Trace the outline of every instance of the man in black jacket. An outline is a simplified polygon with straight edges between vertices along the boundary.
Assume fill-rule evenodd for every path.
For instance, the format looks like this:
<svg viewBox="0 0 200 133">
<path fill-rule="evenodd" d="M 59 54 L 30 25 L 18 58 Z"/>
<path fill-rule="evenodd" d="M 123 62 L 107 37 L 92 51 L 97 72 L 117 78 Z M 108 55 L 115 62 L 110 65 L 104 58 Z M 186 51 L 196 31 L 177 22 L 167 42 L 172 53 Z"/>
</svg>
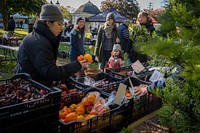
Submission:
<svg viewBox="0 0 200 133">
<path fill-rule="evenodd" d="M 138 19 L 137 17 L 140 26 L 138 26 L 139 28 L 137 29 L 139 29 L 137 33 L 134 33 L 134 42 L 136 42 L 140 41 L 138 38 L 143 38 L 143 40 L 140 40 L 143 41 L 148 41 L 148 39 L 152 38 L 152 34 L 155 30 L 154 26 L 151 19 L 150 18 L 148 13 L 144 12 L 140 12 L 138 15 Z M 133 47 L 132 51 L 129 56 L 130 56 L 131 63 L 132 62 L 134 62 L 138 60 L 141 62 L 146 62 L 150 59 L 149 58 L 146 54 L 143 54 L 138 51 L 136 51 Z M 145 31 L 141 30 L 144 29 L 141 27 L 144 27 Z"/>
<path fill-rule="evenodd" d="M 81 70 L 81 68 L 86 66 L 89 64 L 86 60 L 80 61 L 75 61 L 65 65 L 61 66 L 57 66 L 56 63 L 59 44 L 59 40 L 58 37 L 62 31 L 63 29 L 63 16 L 59 8 L 55 5 L 50 4 L 42 5 L 42 9 L 40 15 L 40 19 L 34 24 L 34 28 L 33 32 L 29 33 L 23 40 L 20 46 L 18 54 L 18 63 L 16 69 L 18 74 L 19 73 L 26 73 L 30 74 L 31 78 L 45 85 L 50 86 L 52 85 L 53 81 L 66 81 L 68 78 L 76 73 Z"/>
</svg>

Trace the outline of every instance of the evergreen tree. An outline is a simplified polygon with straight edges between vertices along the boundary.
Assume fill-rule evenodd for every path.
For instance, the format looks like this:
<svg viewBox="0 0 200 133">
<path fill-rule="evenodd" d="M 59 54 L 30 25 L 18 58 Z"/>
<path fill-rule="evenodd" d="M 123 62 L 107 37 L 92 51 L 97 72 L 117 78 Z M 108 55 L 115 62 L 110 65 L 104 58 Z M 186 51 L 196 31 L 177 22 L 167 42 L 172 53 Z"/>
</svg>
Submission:
<svg viewBox="0 0 200 133">
<path fill-rule="evenodd" d="M 170 4 L 163 15 L 161 21 L 160 21 L 162 25 L 160 29 L 163 36 L 157 36 L 151 39 L 146 42 L 140 42 L 140 49 L 150 56 L 151 56 L 154 63 L 157 61 L 159 65 L 165 66 L 167 61 L 169 63 L 168 65 L 177 69 L 179 73 L 174 73 L 174 68 L 172 72 L 173 76 L 167 80 L 167 87 L 161 91 L 159 90 L 155 91 L 156 94 L 161 97 L 163 101 L 163 105 L 159 113 L 160 122 L 164 125 L 170 127 L 174 133 L 200 133 L 200 58 L 199 60 L 200 54 L 200 7 L 200 0 L 170 0 Z"/>
<path fill-rule="evenodd" d="M 139 13 L 139 5 L 137 1 L 138 0 L 103 0 L 101 3 L 101 11 L 105 11 L 106 10 L 110 7 L 112 7 L 116 9 L 118 11 L 124 15 L 129 18 L 136 18 L 138 13 Z"/>
</svg>

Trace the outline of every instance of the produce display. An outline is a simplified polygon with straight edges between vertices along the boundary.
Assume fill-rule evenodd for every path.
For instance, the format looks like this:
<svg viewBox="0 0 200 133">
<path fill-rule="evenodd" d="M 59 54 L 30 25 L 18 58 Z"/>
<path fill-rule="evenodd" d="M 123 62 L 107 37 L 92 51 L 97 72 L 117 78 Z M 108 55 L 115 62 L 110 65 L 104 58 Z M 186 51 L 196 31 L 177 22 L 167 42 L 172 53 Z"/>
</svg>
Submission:
<svg viewBox="0 0 200 133">
<path fill-rule="evenodd" d="M 3 84 L 0 85 L 0 106 L 3 106 L 25 102 L 41 98 L 42 98 L 48 93 L 45 90 L 36 88 L 32 86 L 32 84 L 30 82 L 23 79 L 17 78 L 19 79 L 12 80 L 12 82 Z"/>
<path fill-rule="evenodd" d="M 114 127 L 111 129 L 114 130 L 118 131 L 122 128 L 123 124 L 122 125 L 125 116 L 130 114 L 126 112 L 130 111 L 126 108 L 123 108 L 125 104 L 119 105 L 114 104 L 114 95 L 108 95 L 103 93 L 97 89 L 95 88 L 91 88 L 86 91 L 80 94 L 78 92 L 76 96 L 71 96 L 64 98 L 66 99 L 61 101 L 65 103 L 65 106 L 64 106 L 59 110 L 60 128 L 61 133 L 70 132 L 79 132 L 83 133 L 92 132 L 96 131 L 103 132 L 107 131 L 110 127 Z"/>
<path fill-rule="evenodd" d="M 33 85 L 34 82 L 20 78 L 15 78 L 9 82 L 4 83 L 0 85 L 0 107 L 20 103 L 41 99 L 40 101 L 29 104 L 24 105 L 21 107 L 31 106 L 33 110 L 32 105 L 37 105 L 38 110 L 42 108 L 43 105 L 47 104 L 53 104 L 52 100 L 48 99 L 47 95 L 51 94 L 51 90 L 55 88 L 60 90 L 61 95 L 54 96 L 51 98 L 58 98 L 56 101 L 61 99 L 61 102 L 56 102 L 57 111 L 59 118 L 57 116 L 56 120 L 60 119 L 59 120 L 60 128 L 61 133 L 68 132 L 92 132 L 98 130 L 103 132 L 110 128 L 117 131 L 122 128 L 123 124 L 121 123 L 126 123 L 131 120 L 132 115 L 139 116 L 141 112 L 146 113 L 151 109 L 149 104 L 154 102 L 152 95 L 144 94 L 143 98 L 141 95 L 135 95 L 134 90 L 142 89 L 148 87 L 149 84 L 140 80 L 136 78 L 132 77 L 121 79 L 111 76 L 107 73 L 100 72 L 101 71 L 96 70 L 91 72 L 98 73 L 92 76 L 87 76 L 91 74 L 88 70 L 88 75 L 74 79 L 73 82 L 69 82 L 71 85 L 61 83 L 51 88 L 50 90 L 43 85 L 36 87 L 38 85 Z M 127 85 L 126 92 L 122 94 L 124 101 L 121 105 L 114 104 L 114 99 L 120 83 Z M 90 62 L 90 54 L 85 54 L 87 55 L 77 57 L 77 60 L 81 60 L 86 59 Z M 117 72 L 120 74 L 133 75 L 133 71 L 122 70 L 124 71 Z M 23 112 L 23 108 L 20 108 L 20 113 Z M 27 111 L 31 110 L 29 108 L 28 107 Z M 96 91 L 90 91 L 94 89 Z M 45 101 L 42 99 L 45 98 Z M 37 106 L 33 106 L 34 108 Z M 51 109 L 51 107 L 47 109 Z"/>
<path fill-rule="evenodd" d="M 64 106 L 59 112 L 59 116 L 60 120 L 65 122 L 78 121 L 83 121 L 82 125 L 83 124 L 88 124 L 83 120 L 87 120 L 98 115 L 100 115 L 108 111 L 109 109 L 106 99 L 100 96 L 100 93 L 96 91 L 92 91 L 94 92 L 89 92 L 81 101 L 80 103 L 74 104 L 74 103 L 69 106 L 70 107 Z"/>
</svg>

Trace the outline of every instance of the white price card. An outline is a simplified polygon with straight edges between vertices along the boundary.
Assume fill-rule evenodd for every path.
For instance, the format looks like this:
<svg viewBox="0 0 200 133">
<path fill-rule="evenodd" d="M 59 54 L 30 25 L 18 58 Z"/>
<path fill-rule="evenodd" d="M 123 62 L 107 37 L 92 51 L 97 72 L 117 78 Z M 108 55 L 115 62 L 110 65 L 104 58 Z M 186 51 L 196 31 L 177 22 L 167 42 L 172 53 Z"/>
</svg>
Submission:
<svg viewBox="0 0 200 133">
<path fill-rule="evenodd" d="M 149 80 L 152 82 L 155 82 L 162 79 L 163 78 L 163 74 L 157 70 L 155 70 L 151 76 Z"/>
<path fill-rule="evenodd" d="M 132 64 L 132 66 L 133 70 L 137 73 L 139 73 L 145 69 L 144 67 L 138 59 L 137 61 Z"/>
<path fill-rule="evenodd" d="M 125 95 L 127 86 L 125 84 L 121 83 L 120 83 L 117 91 L 116 96 L 114 100 L 114 103 L 118 105 L 121 105 L 122 101 L 123 102 Z"/>
</svg>

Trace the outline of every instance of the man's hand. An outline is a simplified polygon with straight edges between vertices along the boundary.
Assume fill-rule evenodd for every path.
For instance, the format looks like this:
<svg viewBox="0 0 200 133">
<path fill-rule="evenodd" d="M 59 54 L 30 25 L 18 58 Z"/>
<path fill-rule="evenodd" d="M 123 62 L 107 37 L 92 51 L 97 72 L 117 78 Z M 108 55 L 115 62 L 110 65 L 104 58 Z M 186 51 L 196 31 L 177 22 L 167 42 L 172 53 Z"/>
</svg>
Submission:
<svg viewBox="0 0 200 133">
<path fill-rule="evenodd" d="M 80 65 L 81 63 L 82 68 L 87 68 L 89 64 L 93 63 L 92 62 L 88 62 L 88 61 L 84 59 L 84 60 L 79 61 Z"/>
</svg>

